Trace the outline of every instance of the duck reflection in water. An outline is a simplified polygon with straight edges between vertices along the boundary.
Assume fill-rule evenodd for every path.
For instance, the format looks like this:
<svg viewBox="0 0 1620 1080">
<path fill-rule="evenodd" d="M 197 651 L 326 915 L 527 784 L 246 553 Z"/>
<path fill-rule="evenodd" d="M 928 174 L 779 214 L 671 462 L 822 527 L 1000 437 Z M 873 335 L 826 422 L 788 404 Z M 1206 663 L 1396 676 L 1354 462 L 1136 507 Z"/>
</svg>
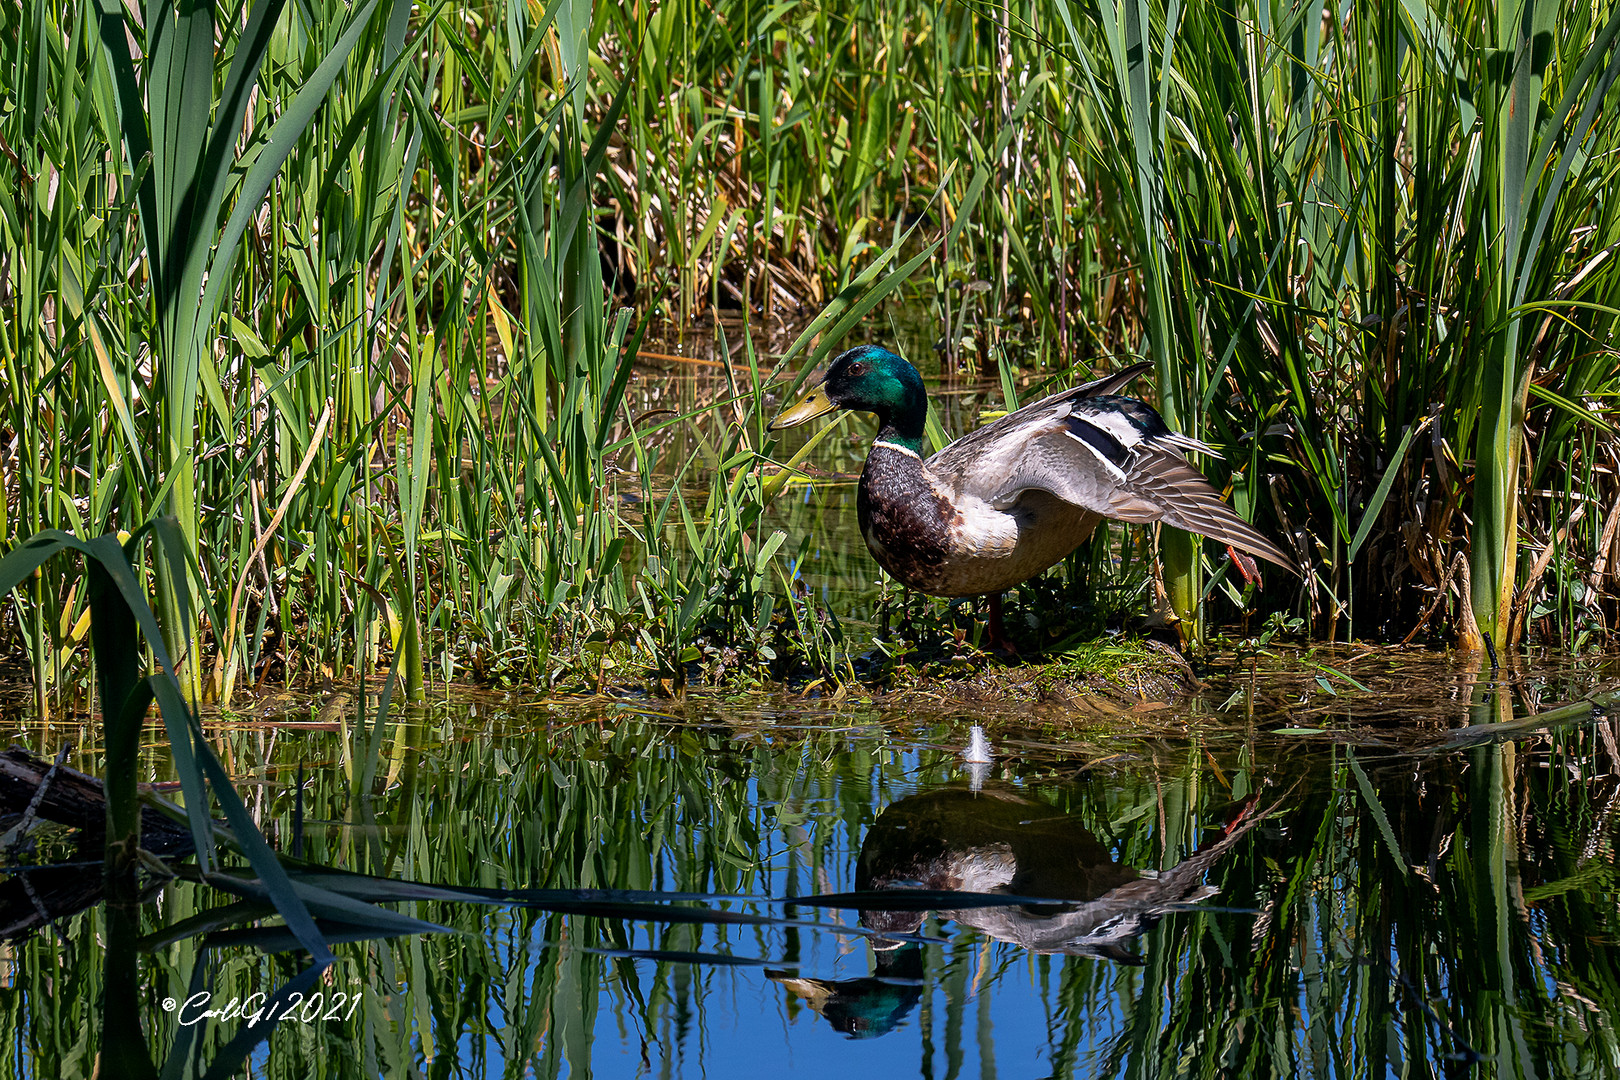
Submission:
<svg viewBox="0 0 1620 1080">
<path fill-rule="evenodd" d="M 949 786 L 913 795 L 894 803 L 879 815 L 862 844 L 856 879 L 858 891 L 917 890 L 987 894 L 1049 900 L 1053 903 L 973 904 L 951 909 L 943 898 L 935 910 L 943 918 L 1037 953 L 1096 957 L 1129 964 L 1142 963 L 1126 944 L 1152 927 L 1162 915 L 1216 894 L 1203 880 L 1208 870 L 1266 815 L 1246 802 L 1219 838 L 1170 869 L 1155 874 L 1119 864 L 1079 820 L 1006 784 L 989 784 L 976 791 L 967 786 Z M 873 939 L 875 971 L 871 977 L 839 981 L 804 978 L 773 970 L 768 975 L 805 1001 L 837 1029 L 859 1039 L 890 1032 L 921 998 L 922 952 L 915 936 L 928 914 L 914 903 L 897 909 L 861 909 L 860 923 L 881 935 Z"/>
</svg>

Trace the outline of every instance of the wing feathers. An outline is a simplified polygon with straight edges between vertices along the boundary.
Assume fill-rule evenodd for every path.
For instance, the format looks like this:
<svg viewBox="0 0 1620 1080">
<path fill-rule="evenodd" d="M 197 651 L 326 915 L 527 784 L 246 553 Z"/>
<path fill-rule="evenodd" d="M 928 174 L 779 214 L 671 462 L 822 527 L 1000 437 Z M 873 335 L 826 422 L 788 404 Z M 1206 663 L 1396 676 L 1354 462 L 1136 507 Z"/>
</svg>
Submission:
<svg viewBox="0 0 1620 1080">
<path fill-rule="evenodd" d="M 1215 489 L 1196 469 L 1175 455 L 1159 452 L 1142 461 L 1131 477 L 1134 486 L 1162 508 L 1161 520 L 1170 525 L 1204 535 L 1276 564 L 1294 573 L 1298 571 L 1293 561 L 1255 528 L 1236 514 Z"/>
<path fill-rule="evenodd" d="M 1066 430 L 1062 433 L 1072 439 L 1097 458 L 1100 463 L 1114 476 L 1122 482 L 1126 480 L 1126 475 L 1110 458 L 1104 449 L 1095 444 L 1095 440 L 1091 440 L 1072 430 Z"/>
<path fill-rule="evenodd" d="M 1119 371 L 1089 382 L 1057 396 L 1081 398 L 1114 394 L 1152 366 L 1151 362 L 1143 362 L 1126 367 Z"/>
<path fill-rule="evenodd" d="M 1170 430 L 1150 405 L 1115 394 L 1151 365 L 1143 363 L 1035 402 L 965 436 L 929 458 L 924 467 L 940 492 L 979 499 L 995 510 L 1008 510 L 1030 491 L 1042 491 L 1100 516 L 1136 523 L 1161 522 L 1209 537 L 1298 573 L 1291 558 L 1231 509 L 1208 480 L 1181 455 L 1192 451 L 1218 456 L 1217 450 L 1198 440 Z"/>
</svg>

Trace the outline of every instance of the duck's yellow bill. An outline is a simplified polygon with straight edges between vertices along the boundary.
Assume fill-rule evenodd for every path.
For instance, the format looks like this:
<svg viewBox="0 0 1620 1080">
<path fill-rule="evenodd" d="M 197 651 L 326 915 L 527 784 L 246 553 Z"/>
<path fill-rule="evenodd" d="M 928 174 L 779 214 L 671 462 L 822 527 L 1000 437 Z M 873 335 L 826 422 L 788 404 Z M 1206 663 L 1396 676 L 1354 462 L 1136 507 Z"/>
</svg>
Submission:
<svg viewBox="0 0 1620 1080">
<path fill-rule="evenodd" d="M 768 426 L 768 430 L 775 431 L 795 426 L 827 414 L 838 407 L 827 395 L 823 384 L 818 382 L 803 393 L 799 400 L 776 416 Z"/>
</svg>

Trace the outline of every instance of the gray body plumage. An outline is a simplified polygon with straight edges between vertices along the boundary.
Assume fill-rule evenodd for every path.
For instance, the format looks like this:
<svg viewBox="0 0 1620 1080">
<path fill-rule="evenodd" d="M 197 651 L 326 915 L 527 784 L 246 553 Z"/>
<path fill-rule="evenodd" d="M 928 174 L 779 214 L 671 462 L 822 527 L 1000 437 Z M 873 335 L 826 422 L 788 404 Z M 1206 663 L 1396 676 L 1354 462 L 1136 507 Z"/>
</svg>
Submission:
<svg viewBox="0 0 1620 1080">
<path fill-rule="evenodd" d="M 1102 517 L 1138 523 L 1158 521 L 1207 536 L 1293 571 L 1293 562 L 1222 500 L 1218 491 L 1181 455 L 1184 450 L 1214 451 L 1198 441 L 1170 431 L 1151 407 L 1114 393 L 1149 365 L 1142 364 L 1035 402 L 973 432 L 924 460 L 906 449 L 878 441 L 869 456 L 857 497 L 862 533 L 877 562 L 906 585 L 937 596 L 960 597 L 1005 591 L 1055 564 L 1088 538 Z"/>
</svg>

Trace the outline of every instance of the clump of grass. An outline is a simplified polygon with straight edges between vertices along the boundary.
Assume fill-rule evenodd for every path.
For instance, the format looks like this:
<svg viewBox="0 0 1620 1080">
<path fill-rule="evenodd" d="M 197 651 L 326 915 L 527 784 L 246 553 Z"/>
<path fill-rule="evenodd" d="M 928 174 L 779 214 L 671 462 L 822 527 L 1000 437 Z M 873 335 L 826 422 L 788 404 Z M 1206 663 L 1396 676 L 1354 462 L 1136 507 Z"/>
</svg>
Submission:
<svg viewBox="0 0 1620 1080">
<path fill-rule="evenodd" d="M 1229 11 L 1128 4 L 1091 13 L 1060 3 L 1062 51 L 1100 112 L 1088 142 L 1130 220 L 1148 324 L 1143 333 L 1179 422 L 1241 463 L 1228 477 L 1238 509 L 1290 538 L 1309 573 L 1301 605 L 1317 634 L 1419 634 L 1457 601 L 1454 629 L 1466 641 L 1515 639 L 1524 625 L 1509 623 L 1521 519 L 1555 529 L 1562 512 L 1537 498 L 1535 477 L 1566 476 L 1584 493 L 1611 486 L 1573 434 L 1612 443 L 1614 296 L 1604 268 L 1613 237 L 1601 166 L 1614 135 L 1596 120 L 1613 89 L 1615 21 L 1553 4 L 1531 5 L 1524 26 L 1563 25 L 1559 35 L 1520 33 L 1515 8 L 1441 9 L 1419 24 L 1372 4 L 1353 4 L 1334 20 L 1307 6 Z M 1546 425 L 1568 440 L 1523 450 L 1523 434 Z M 1451 569 L 1464 551 L 1473 569 L 1471 591 Z"/>
<path fill-rule="evenodd" d="M 675 690 L 693 651 L 770 676 L 848 672 L 850 642 L 835 616 L 801 597 L 800 541 L 763 523 L 766 393 L 901 298 L 922 306 L 945 380 L 999 374 L 1005 398 L 1029 372 L 1054 384 L 1145 354 L 1157 361 L 1160 406 L 1227 458 L 1203 463 L 1241 512 L 1284 541 L 1308 568 L 1304 584 L 1244 598 L 1177 537 L 1162 542 L 1171 596 L 1218 619 L 1255 601 L 1307 617 L 1314 635 L 1452 638 L 1474 624 L 1494 640 L 1607 641 L 1620 618 L 1614 276 L 1620 226 L 1606 188 L 1617 20 L 1569 4 L 1533 3 L 1523 46 L 1508 9 L 1436 9 L 1426 21 L 1358 2 L 1332 20 L 1307 5 L 1218 9 L 1033 0 L 991 8 L 850 0 L 814 7 L 584 5 L 254 6 L 241 21 L 203 12 L 169 38 L 128 18 L 28 3 L 0 15 L 17 49 L 0 91 L 3 330 L 0 544 L 55 527 L 91 537 L 175 513 L 190 557 L 156 587 L 189 693 L 222 695 L 258 682 L 369 679 L 394 669 L 407 699 L 463 675 L 594 687 L 618 661 Z M 655 419 L 670 391 L 638 364 L 649 325 L 705 318 L 749 331 L 815 316 L 779 357 L 726 351 L 723 392 Z M 50 568 L 26 584 L 0 631 L 31 658 L 40 695 L 86 687 L 85 591 L 72 574 Z M 1085 569 L 1103 590 L 1141 579 L 1112 554 Z"/>
</svg>

